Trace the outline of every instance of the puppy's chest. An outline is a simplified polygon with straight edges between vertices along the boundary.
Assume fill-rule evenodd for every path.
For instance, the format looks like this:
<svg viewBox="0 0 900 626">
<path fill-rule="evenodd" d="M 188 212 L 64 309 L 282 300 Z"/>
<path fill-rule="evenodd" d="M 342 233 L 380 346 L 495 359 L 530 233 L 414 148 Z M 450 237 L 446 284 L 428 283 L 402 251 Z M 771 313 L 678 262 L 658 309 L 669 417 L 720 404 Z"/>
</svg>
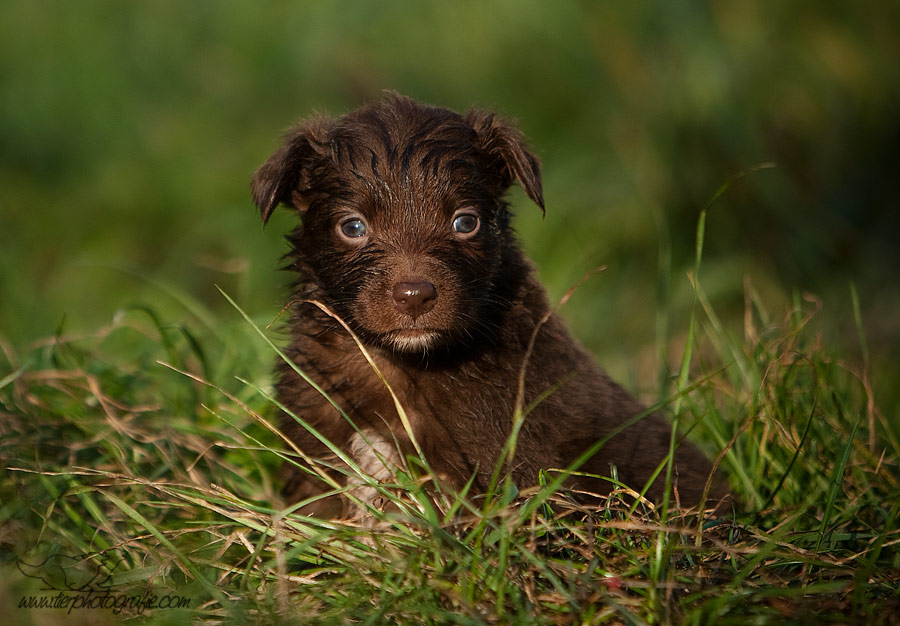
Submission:
<svg viewBox="0 0 900 626">
<path fill-rule="evenodd" d="M 428 447 L 467 447 L 506 430 L 514 408 L 516 384 L 516 371 L 505 372 L 506 376 L 498 375 L 496 365 L 480 362 L 465 362 L 454 368 L 431 368 L 397 363 L 388 356 L 375 351 L 369 352 L 381 376 L 376 371 L 352 341 L 339 340 L 332 343 L 298 347 L 298 362 L 311 376 L 354 420 L 367 427 L 389 431 L 402 439 L 403 428 L 396 405 L 400 405 L 406 414 L 417 438 Z M 486 375 L 485 371 L 492 371 L 495 375 Z"/>
<path fill-rule="evenodd" d="M 485 388 L 482 381 L 465 369 L 433 371 L 398 365 L 387 359 L 375 356 L 374 360 L 380 374 L 364 359 L 357 360 L 345 370 L 347 389 L 346 400 L 359 415 L 375 416 L 390 425 L 392 429 L 400 424 L 398 404 L 406 414 L 417 436 L 435 438 L 448 433 L 455 433 L 461 425 L 470 429 L 473 416 L 496 412 L 496 406 L 506 405 L 497 393 Z M 506 395 L 506 390 L 500 389 L 500 395 Z"/>
</svg>

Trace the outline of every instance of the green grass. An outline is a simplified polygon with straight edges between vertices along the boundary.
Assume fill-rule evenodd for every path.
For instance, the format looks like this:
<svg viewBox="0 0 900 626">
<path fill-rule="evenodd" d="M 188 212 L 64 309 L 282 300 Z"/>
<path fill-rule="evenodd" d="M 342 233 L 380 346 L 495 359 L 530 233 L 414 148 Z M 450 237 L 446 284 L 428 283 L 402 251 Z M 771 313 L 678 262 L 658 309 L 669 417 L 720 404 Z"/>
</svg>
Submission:
<svg viewBox="0 0 900 626">
<path fill-rule="evenodd" d="M 279 500 L 273 477 L 282 462 L 297 462 L 297 454 L 278 436 L 267 376 L 276 349 L 268 331 L 240 314 L 183 325 L 166 323 L 148 309 L 123 310 L 107 327 L 88 337 L 57 336 L 20 350 L 3 343 L 6 364 L 0 380 L 0 485 L 5 609 L 24 624 L 70 620 L 63 610 L 17 608 L 22 598 L 43 594 L 41 581 L 21 571 L 40 572 L 59 589 L 61 569 L 72 579 L 98 574 L 113 594 L 187 597 L 189 608 L 144 610 L 139 619 L 162 624 L 201 618 L 213 623 L 630 623 L 890 623 L 900 606 L 900 492 L 897 444 L 870 394 L 866 368 L 847 365 L 820 337 L 821 302 L 798 295 L 790 311 L 767 312 L 748 282 L 742 334 L 730 333 L 694 280 L 696 305 L 680 370 L 668 383 L 670 411 L 717 459 L 730 478 L 736 503 L 698 514 L 667 501 L 655 506 L 639 498 L 642 485 L 623 486 L 595 507 L 577 504 L 548 474 L 545 488 L 520 491 L 504 482 L 485 498 L 426 489 L 414 461 L 389 484 L 372 484 L 396 506 L 361 523 L 316 520 L 300 516 Z M 139 612 L 133 607 L 92 613 L 93 618 L 110 622 Z"/>
</svg>

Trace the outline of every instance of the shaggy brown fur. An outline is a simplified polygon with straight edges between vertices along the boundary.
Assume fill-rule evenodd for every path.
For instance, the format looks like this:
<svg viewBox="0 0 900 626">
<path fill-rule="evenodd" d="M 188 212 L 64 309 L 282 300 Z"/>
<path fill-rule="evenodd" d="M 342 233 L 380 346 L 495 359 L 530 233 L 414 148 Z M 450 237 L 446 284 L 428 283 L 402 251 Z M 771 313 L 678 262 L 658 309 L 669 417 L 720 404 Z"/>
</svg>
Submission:
<svg viewBox="0 0 900 626">
<path fill-rule="evenodd" d="M 391 396 L 350 335 L 338 322 L 309 301 L 321 301 L 349 326 L 365 346 L 408 414 L 414 436 L 434 472 L 457 489 L 474 475 L 474 491 L 485 490 L 512 425 L 520 373 L 524 367 L 524 407 L 552 389 L 525 418 L 509 470 L 519 488 L 536 484 L 540 469 L 565 468 L 586 449 L 644 408 L 600 369 L 550 309 L 545 292 L 515 241 L 504 193 L 515 179 L 543 210 L 540 164 L 510 122 L 476 109 L 464 116 L 391 94 L 380 101 L 335 119 L 312 119 L 289 131 L 284 143 L 255 174 L 251 190 L 265 222 L 280 202 L 298 210 L 303 222 L 289 237 L 291 268 L 299 273 L 287 356 L 337 403 L 363 433 L 359 434 L 325 398 L 283 361 L 278 364 L 277 396 L 281 403 L 382 480 L 413 450 Z M 670 424 L 653 414 L 611 439 L 579 470 L 607 477 L 613 464 L 621 481 L 639 490 L 669 449 Z M 682 503 L 698 502 L 711 465 L 695 447 L 684 441 L 676 453 L 677 487 Z M 336 456 L 295 420 L 285 414 L 282 429 L 308 456 L 338 466 Z M 321 480 L 290 466 L 284 495 L 296 503 L 326 490 Z M 350 512 L 339 498 L 326 498 L 307 506 L 307 512 L 329 517 Z M 573 476 L 570 485 L 600 494 L 610 491 L 609 481 Z M 529 362 L 524 358 L 533 334 L 544 316 L 550 317 L 538 330 Z M 662 478 L 648 492 L 654 498 L 661 496 Z"/>
</svg>

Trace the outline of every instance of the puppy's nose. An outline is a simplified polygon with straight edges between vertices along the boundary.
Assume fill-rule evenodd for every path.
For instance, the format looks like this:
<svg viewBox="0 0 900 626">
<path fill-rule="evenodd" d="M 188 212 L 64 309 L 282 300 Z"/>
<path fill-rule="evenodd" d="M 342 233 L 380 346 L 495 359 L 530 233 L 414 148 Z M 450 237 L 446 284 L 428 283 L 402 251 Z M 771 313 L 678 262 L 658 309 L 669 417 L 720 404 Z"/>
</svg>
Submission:
<svg viewBox="0 0 900 626">
<path fill-rule="evenodd" d="M 404 282 L 395 284 L 392 293 L 393 300 L 398 311 L 415 319 L 417 317 L 429 311 L 433 308 L 437 296 L 435 286 L 431 282 L 419 281 L 417 282 Z"/>
</svg>

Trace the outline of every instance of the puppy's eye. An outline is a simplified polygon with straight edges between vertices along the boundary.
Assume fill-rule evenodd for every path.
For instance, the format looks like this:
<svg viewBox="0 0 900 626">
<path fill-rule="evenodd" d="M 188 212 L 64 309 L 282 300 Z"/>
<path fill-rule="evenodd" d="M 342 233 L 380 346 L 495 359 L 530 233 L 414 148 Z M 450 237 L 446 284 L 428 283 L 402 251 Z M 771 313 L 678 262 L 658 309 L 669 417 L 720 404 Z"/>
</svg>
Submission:
<svg viewBox="0 0 900 626">
<path fill-rule="evenodd" d="M 462 235 L 473 235 L 478 229 L 480 225 L 479 219 L 476 215 L 469 213 L 463 213 L 456 216 L 453 220 L 452 225 L 453 231 Z"/>
<path fill-rule="evenodd" d="M 367 233 L 367 226 L 360 218 L 354 218 L 343 222 L 340 226 L 340 230 L 343 235 L 348 238 L 359 238 L 364 237 Z"/>
</svg>

